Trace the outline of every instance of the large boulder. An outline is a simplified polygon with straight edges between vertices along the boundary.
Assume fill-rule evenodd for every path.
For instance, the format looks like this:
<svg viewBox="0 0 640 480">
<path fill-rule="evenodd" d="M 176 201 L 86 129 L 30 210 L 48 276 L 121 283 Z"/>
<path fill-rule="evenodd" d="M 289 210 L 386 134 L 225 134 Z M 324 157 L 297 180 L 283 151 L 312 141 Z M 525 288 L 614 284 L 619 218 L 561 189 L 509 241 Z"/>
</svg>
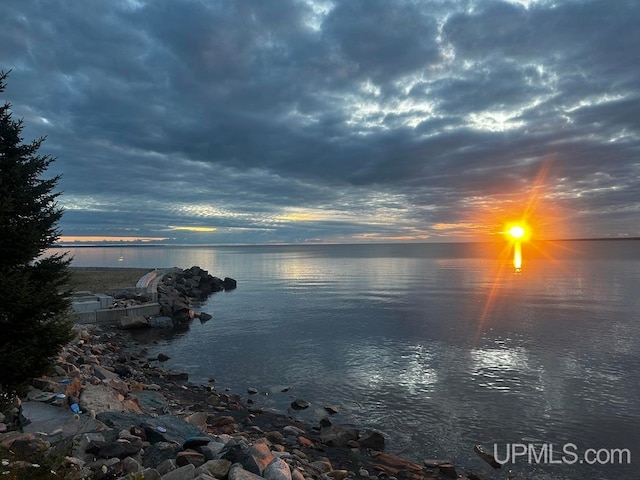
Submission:
<svg viewBox="0 0 640 480">
<path fill-rule="evenodd" d="M 125 316 L 120 318 L 119 324 L 119 328 L 127 330 L 128 329 L 133 329 L 148 328 L 149 324 L 148 320 L 143 316 Z"/>
<path fill-rule="evenodd" d="M 320 434 L 320 441 L 324 444 L 331 447 L 346 447 L 350 441 L 358 440 L 359 434 L 359 430 L 355 428 L 346 426 L 332 426 L 327 428 L 323 428 Z"/>
</svg>

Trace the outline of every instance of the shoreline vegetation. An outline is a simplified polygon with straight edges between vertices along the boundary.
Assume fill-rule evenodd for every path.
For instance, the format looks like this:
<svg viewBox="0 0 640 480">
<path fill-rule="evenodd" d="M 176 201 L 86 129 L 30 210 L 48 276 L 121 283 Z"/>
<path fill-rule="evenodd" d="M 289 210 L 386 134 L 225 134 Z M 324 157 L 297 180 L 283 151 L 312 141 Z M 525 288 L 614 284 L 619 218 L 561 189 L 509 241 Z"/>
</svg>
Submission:
<svg viewBox="0 0 640 480">
<path fill-rule="evenodd" d="M 31 380 L 28 391 L 13 403 L 13 410 L 4 408 L 0 438 L 1 473 L 9 478 L 110 479 L 210 480 L 344 480 L 350 478 L 365 480 L 443 480 L 448 478 L 491 479 L 490 474 L 467 470 L 446 460 L 426 459 L 420 464 L 386 453 L 384 437 L 378 432 L 339 423 L 339 406 L 328 405 L 323 408 L 328 413 L 315 426 L 297 420 L 295 412 L 311 405 L 307 400 L 296 397 L 287 413 L 267 411 L 255 406 L 254 398 L 259 395 L 258 389 L 250 388 L 245 393 L 217 392 L 213 377 L 207 385 L 190 384 L 187 373 L 165 370 L 161 363 L 169 358 L 161 353 L 150 359 L 146 347 L 138 342 L 133 332 L 108 325 L 75 325 L 76 337 L 60 354 L 50 375 Z M 71 268 L 73 289 L 98 293 L 121 287 L 129 287 L 151 269 L 121 268 Z M 492 472 L 490 459 L 482 457 L 487 463 L 485 471 Z"/>
<path fill-rule="evenodd" d="M 149 268 L 107 267 L 69 267 L 70 277 L 67 287 L 75 291 L 88 291 L 94 293 L 105 293 L 110 290 L 115 290 L 128 287 L 133 287 L 140 278 L 153 269 Z"/>
</svg>

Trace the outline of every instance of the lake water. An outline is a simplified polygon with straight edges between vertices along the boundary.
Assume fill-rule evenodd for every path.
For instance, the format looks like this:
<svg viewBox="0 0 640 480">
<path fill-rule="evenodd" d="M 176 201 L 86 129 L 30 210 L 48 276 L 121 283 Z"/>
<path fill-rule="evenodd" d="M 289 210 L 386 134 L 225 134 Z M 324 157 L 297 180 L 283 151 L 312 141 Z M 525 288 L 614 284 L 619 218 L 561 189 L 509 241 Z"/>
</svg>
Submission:
<svg viewBox="0 0 640 480">
<path fill-rule="evenodd" d="M 66 248 L 75 256 L 73 266 L 186 267 L 197 265 L 220 277 L 229 276 L 238 280 L 238 290 L 213 294 L 201 308 L 215 317 L 204 324 L 196 320 L 183 332 L 156 332 L 156 345 L 147 337 L 150 354 L 162 352 L 172 357 L 165 365 L 172 369 L 188 371 L 192 381 L 204 383 L 215 376 L 217 389 L 243 393 L 251 386 L 264 393 L 252 396 L 256 404 L 284 412 L 295 397 L 311 401 L 312 408 L 294 415 L 312 423 L 326 415 L 322 407 L 336 404 L 340 410 L 333 420 L 383 431 L 389 451 L 419 462 L 426 458 L 445 458 L 496 478 L 507 478 L 506 468 L 521 472 L 522 478 L 553 479 L 639 477 L 640 441 L 640 240 L 554 242 L 524 245 L 522 271 L 517 275 L 502 247 L 474 244 L 421 244 L 294 246 Z M 553 460 L 564 464 L 529 464 L 523 456 L 496 475 L 472 450 L 478 442 L 504 459 L 517 444 L 532 444 L 535 453 L 554 448 Z M 579 462 L 587 449 L 629 449 L 632 464 L 594 465 Z M 599 453 L 600 462 L 608 459 L 607 451 Z"/>
</svg>

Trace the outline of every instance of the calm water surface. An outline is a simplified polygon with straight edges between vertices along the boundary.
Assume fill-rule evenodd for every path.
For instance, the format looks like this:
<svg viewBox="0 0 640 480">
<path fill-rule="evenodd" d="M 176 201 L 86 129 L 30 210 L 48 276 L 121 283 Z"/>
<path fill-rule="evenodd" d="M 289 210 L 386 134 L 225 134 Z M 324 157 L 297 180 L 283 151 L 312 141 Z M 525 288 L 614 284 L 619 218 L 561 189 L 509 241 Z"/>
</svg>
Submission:
<svg viewBox="0 0 640 480">
<path fill-rule="evenodd" d="M 209 323 L 194 322 L 183 332 L 154 331 L 155 337 L 146 337 L 151 353 L 163 352 L 171 357 L 168 367 L 189 372 L 192 381 L 205 383 L 215 376 L 217 389 L 244 392 L 250 386 L 265 393 L 252 397 L 259 405 L 285 412 L 293 398 L 309 399 L 313 408 L 295 415 L 312 423 L 325 415 L 323 405 L 338 405 L 340 410 L 334 421 L 379 429 L 388 440 L 387 450 L 415 460 L 444 457 L 486 474 L 496 475 L 472 451 L 478 442 L 504 459 L 510 444 L 535 442 L 552 444 L 558 461 L 564 444 L 573 443 L 580 458 L 587 448 L 626 448 L 640 461 L 640 241 L 562 242 L 525 246 L 523 272 L 517 274 L 493 246 L 446 244 L 290 246 L 70 248 L 76 266 L 187 267 L 198 265 L 217 276 L 237 278 L 238 290 L 213 294 L 201 308 L 215 316 Z M 530 465 L 522 458 L 512 467 L 526 478 L 572 479 L 577 478 L 610 479 L 622 474 L 637 478 L 640 469 L 632 465 Z"/>
</svg>

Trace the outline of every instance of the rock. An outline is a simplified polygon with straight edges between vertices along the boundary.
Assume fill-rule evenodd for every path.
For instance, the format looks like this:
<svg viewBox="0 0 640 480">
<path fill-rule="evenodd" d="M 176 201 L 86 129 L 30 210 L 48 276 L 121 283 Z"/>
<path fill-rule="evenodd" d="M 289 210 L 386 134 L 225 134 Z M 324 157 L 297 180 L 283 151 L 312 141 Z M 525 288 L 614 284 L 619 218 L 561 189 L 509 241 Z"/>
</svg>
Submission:
<svg viewBox="0 0 640 480">
<path fill-rule="evenodd" d="M 321 428 L 325 428 L 330 427 L 334 424 L 332 422 L 328 417 L 324 417 L 319 421 L 319 425 Z"/>
<path fill-rule="evenodd" d="M 258 472 L 253 471 L 256 473 L 262 474 L 266 468 L 275 458 L 273 454 L 269 448 L 268 443 L 260 442 L 250 446 L 249 453 L 258 469 Z M 252 471 L 252 469 L 248 468 L 243 464 L 246 470 Z"/>
<path fill-rule="evenodd" d="M 258 390 L 255 388 L 252 387 L 247 389 L 247 392 L 252 395 L 258 393 Z"/>
<path fill-rule="evenodd" d="M 157 317 L 153 317 L 149 319 L 149 326 L 153 328 L 172 328 L 174 325 L 173 319 L 168 316 L 159 316 Z"/>
<path fill-rule="evenodd" d="M 216 442 L 212 441 L 205 445 L 200 446 L 195 448 L 195 450 L 203 454 L 206 460 L 208 461 L 216 459 L 218 455 L 222 452 L 226 445 L 224 443 Z"/>
<path fill-rule="evenodd" d="M 122 465 L 123 473 L 127 474 L 141 472 L 145 469 L 136 460 L 130 457 L 127 457 L 123 460 Z"/>
<path fill-rule="evenodd" d="M 190 480 L 194 479 L 196 470 L 195 466 L 191 464 L 186 465 L 178 468 L 167 473 L 161 476 L 161 480 Z"/>
<path fill-rule="evenodd" d="M 262 477 L 266 480 L 292 480 L 291 471 L 289 465 L 282 459 L 276 457 L 269 463 L 262 473 Z"/>
<path fill-rule="evenodd" d="M 205 472 L 218 479 L 225 479 L 228 475 L 232 463 L 227 460 L 221 459 L 209 460 L 198 469 L 201 472 Z"/>
<path fill-rule="evenodd" d="M 483 460 L 495 469 L 500 469 L 502 465 L 498 462 L 493 455 L 487 452 L 482 445 L 478 444 L 474 446 L 474 450 L 482 460 Z"/>
<path fill-rule="evenodd" d="M 300 436 L 299 438 L 298 436 L 298 441 L 301 446 L 312 448 L 316 446 L 315 445 L 313 441 L 306 437 L 302 436 Z"/>
<path fill-rule="evenodd" d="M 198 316 L 201 322 L 205 322 L 213 318 L 212 315 L 209 314 L 205 312 L 201 312 Z"/>
<path fill-rule="evenodd" d="M 324 408 L 328 413 L 333 415 L 338 413 L 338 407 L 336 406 L 325 406 Z"/>
<path fill-rule="evenodd" d="M 280 432 L 276 431 L 272 431 L 267 433 L 266 432 L 265 436 L 269 441 L 275 444 L 278 444 L 283 445 L 285 442 L 285 437 Z"/>
<path fill-rule="evenodd" d="M 149 468 L 148 468 L 141 470 L 139 478 L 146 480 L 160 480 L 161 476 L 159 472 L 155 469 Z"/>
<path fill-rule="evenodd" d="M 295 410 L 300 410 L 304 409 L 309 408 L 310 404 L 308 401 L 301 399 L 296 399 L 291 403 L 291 407 Z"/>
<path fill-rule="evenodd" d="M 101 458 L 117 458 L 122 459 L 137 454 L 142 448 L 142 441 L 133 442 L 118 440 L 118 441 L 107 443 L 98 449 L 97 456 Z"/>
<path fill-rule="evenodd" d="M 234 418 L 230 416 L 214 417 L 210 416 L 207 421 L 207 423 L 213 427 L 217 427 L 227 425 L 232 425 L 236 423 L 235 419 Z"/>
<path fill-rule="evenodd" d="M 108 386 L 101 384 L 95 385 L 87 384 L 82 391 L 80 398 L 80 408 L 85 411 L 106 412 L 124 412 L 128 410 L 123 404 L 124 396 Z"/>
<path fill-rule="evenodd" d="M 120 378 L 118 374 L 109 370 L 101 366 L 97 365 L 93 367 L 95 376 L 101 380 L 115 380 L 119 382 Z"/>
<path fill-rule="evenodd" d="M 196 426 L 204 430 L 206 427 L 209 414 L 206 412 L 197 412 L 192 414 L 185 418 L 186 422 Z"/>
<path fill-rule="evenodd" d="M 118 326 L 122 329 L 131 329 L 148 328 L 149 324 L 148 320 L 143 316 L 125 316 L 120 319 Z"/>
<path fill-rule="evenodd" d="M 11 443 L 10 448 L 13 453 L 20 458 L 27 460 L 37 460 L 39 456 L 50 448 L 51 444 L 45 441 L 40 438 L 36 438 L 30 435 L 19 437 Z"/>
<path fill-rule="evenodd" d="M 178 450 L 186 439 L 191 437 L 202 436 L 202 431 L 196 427 L 187 423 L 183 419 L 169 415 L 161 415 L 154 417 L 147 415 L 136 415 L 129 413 L 106 412 L 97 414 L 97 419 L 106 425 L 118 431 L 131 428 L 131 426 L 139 426 L 143 428 L 147 437 L 147 441 L 153 444 L 160 442 L 167 442 L 176 443 Z"/>
<path fill-rule="evenodd" d="M 381 433 L 374 431 L 367 431 L 361 435 L 358 439 L 359 446 L 365 448 L 370 448 L 376 450 L 384 450 L 385 445 L 385 441 L 384 437 Z"/>
<path fill-rule="evenodd" d="M 159 463 L 156 468 L 160 475 L 164 475 L 176 469 L 177 467 L 175 460 L 172 458 L 168 459 L 166 459 Z"/>
<path fill-rule="evenodd" d="M 230 468 L 228 475 L 228 480 L 263 480 L 261 476 L 257 474 L 248 471 L 243 468 L 241 464 L 235 462 Z"/>
<path fill-rule="evenodd" d="M 448 460 L 430 459 L 426 459 L 422 462 L 429 468 L 437 468 L 442 464 L 450 463 L 450 461 Z"/>
<path fill-rule="evenodd" d="M 331 471 L 333 469 L 331 463 L 327 460 L 317 460 L 319 461 L 315 461 L 310 464 L 314 469 L 322 473 L 327 473 Z"/>
<path fill-rule="evenodd" d="M 347 477 L 349 473 L 347 470 L 341 470 L 334 470 L 327 473 L 327 475 L 335 480 L 343 480 Z"/>
<path fill-rule="evenodd" d="M 384 452 L 375 452 L 372 455 L 376 463 L 376 468 L 391 474 L 395 474 L 402 471 L 409 472 L 422 472 L 423 468 L 419 465 L 405 459 L 388 454 Z"/>
<path fill-rule="evenodd" d="M 191 449 L 195 449 L 201 446 L 207 445 L 212 442 L 212 438 L 207 436 L 199 436 L 195 437 L 191 437 L 186 439 L 182 446 L 184 450 Z"/>
<path fill-rule="evenodd" d="M 439 465 L 438 466 L 439 470 L 442 475 L 452 478 L 457 478 L 458 476 L 454 465 L 450 463 L 444 463 Z"/>
<path fill-rule="evenodd" d="M 307 434 L 306 433 L 305 431 L 299 428 L 292 425 L 286 425 L 282 430 L 283 434 L 286 436 L 293 436 L 297 437 L 303 435 Z"/>
<path fill-rule="evenodd" d="M 181 467 L 189 464 L 199 467 L 205 463 L 205 459 L 204 455 L 198 452 L 190 450 L 186 450 L 178 453 L 176 457 L 176 463 L 178 467 Z"/>
<path fill-rule="evenodd" d="M 469 480 L 491 480 L 490 478 L 483 474 L 474 472 L 471 472 L 468 476 Z"/>
<path fill-rule="evenodd" d="M 141 408 L 146 411 L 153 411 L 162 412 L 165 408 L 167 404 L 167 399 L 160 393 L 156 391 L 150 389 L 136 392 L 131 396 L 136 398 Z"/>
<path fill-rule="evenodd" d="M 291 472 L 292 476 L 292 480 L 306 480 L 306 478 L 304 475 L 298 468 L 294 468 Z"/>
<path fill-rule="evenodd" d="M 184 372 L 166 372 L 164 377 L 168 379 L 168 380 L 186 382 L 189 378 L 188 373 Z"/>
<path fill-rule="evenodd" d="M 237 288 L 237 281 L 229 277 L 225 277 L 223 281 L 223 284 L 224 290 L 232 290 Z"/>
<path fill-rule="evenodd" d="M 170 359 L 171 357 L 163 353 L 159 353 L 157 357 L 157 360 L 161 362 L 164 362 Z"/>
<path fill-rule="evenodd" d="M 351 427 L 335 426 L 322 429 L 320 435 L 320 441 L 324 444 L 331 447 L 343 447 L 347 446 L 348 442 L 352 440 L 357 440 L 359 436 L 359 430 Z"/>
</svg>

